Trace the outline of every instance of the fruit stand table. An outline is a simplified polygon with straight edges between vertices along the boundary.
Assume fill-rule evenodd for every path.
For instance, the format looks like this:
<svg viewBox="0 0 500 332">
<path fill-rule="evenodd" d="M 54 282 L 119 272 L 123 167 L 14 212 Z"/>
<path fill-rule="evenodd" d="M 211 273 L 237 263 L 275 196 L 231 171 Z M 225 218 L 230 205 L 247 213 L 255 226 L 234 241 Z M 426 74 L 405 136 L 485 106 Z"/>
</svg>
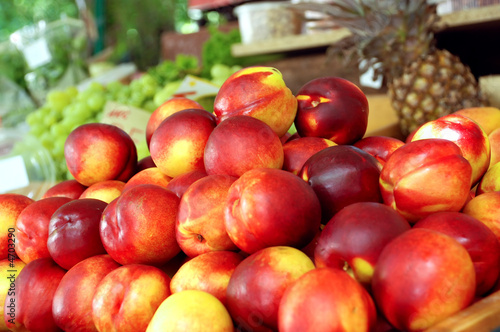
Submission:
<svg viewBox="0 0 500 332">
<path fill-rule="evenodd" d="M 492 331 L 500 327 L 500 291 L 496 291 L 496 292 L 475 303 L 464 310 L 430 328 L 425 332 L 437 332 L 452 331 L 459 332 L 468 331 L 481 332 Z"/>
</svg>

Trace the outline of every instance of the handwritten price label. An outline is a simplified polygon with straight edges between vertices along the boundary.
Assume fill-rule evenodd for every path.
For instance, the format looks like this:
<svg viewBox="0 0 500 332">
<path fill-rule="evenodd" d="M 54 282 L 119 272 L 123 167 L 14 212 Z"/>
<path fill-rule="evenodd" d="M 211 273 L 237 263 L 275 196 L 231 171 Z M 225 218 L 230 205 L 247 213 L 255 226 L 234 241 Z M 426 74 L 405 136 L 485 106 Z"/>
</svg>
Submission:
<svg viewBox="0 0 500 332">
<path fill-rule="evenodd" d="M 219 92 L 219 87 L 215 85 L 209 81 L 190 75 L 186 75 L 186 76 L 177 90 L 174 95 L 176 97 L 183 97 L 191 99 L 196 100 L 203 97 L 210 96 L 214 96 Z"/>
<path fill-rule="evenodd" d="M 147 124 L 151 115 L 151 113 L 141 109 L 128 105 L 121 104 L 113 101 L 108 101 L 105 105 L 101 123 L 111 124 L 116 126 L 128 133 L 136 144 L 136 145 L 145 143 L 145 132 Z"/>
</svg>

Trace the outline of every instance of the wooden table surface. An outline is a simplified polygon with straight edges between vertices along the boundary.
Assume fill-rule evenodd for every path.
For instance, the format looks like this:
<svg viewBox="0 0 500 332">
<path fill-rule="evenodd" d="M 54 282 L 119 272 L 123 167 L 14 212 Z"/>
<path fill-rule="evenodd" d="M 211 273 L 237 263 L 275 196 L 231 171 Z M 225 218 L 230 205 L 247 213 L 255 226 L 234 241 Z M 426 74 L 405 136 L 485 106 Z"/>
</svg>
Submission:
<svg viewBox="0 0 500 332">
<path fill-rule="evenodd" d="M 500 327 L 500 291 L 496 291 L 496 292 L 476 302 L 464 310 L 444 320 L 432 327 L 426 330 L 425 332 L 477 332 L 490 332 Z"/>
</svg>

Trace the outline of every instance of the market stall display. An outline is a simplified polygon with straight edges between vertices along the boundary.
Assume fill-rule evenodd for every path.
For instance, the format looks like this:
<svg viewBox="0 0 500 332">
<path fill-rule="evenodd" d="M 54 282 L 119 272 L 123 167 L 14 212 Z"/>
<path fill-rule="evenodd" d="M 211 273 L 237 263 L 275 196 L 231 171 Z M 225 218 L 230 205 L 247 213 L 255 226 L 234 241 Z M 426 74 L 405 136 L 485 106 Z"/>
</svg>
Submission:
<svg viewBox="0 0 500 332">
<path fill-rule="evenodd" d="M 80 271 L 80 265 L 106 254 L 119 264 L 112 271 L 97 278 L 87 290 L 96 290 L 69 317 L 67 311 L 58 309 L 52 321 L 44 320 L 45 328 L 53 326 L 121 326 L 121 320 L 111 320 L 115 307 L 125 306 L 137 329 L 150 330 L 182 323 L 192 312 L 180 303 L 181 314 L 167 319 L 159 308 L 187 290 L 167 288 L 160 299 L 142 289 L 128 288 L 117 298 L 109 291 L 124 280 L 117 275 L 134 266 L 142 266 L 141 273 L 125 274 L 129 283 L 141 283 L 159 273 L 170 284 L 179 269 L 191 259 L 215 252 L 230 252 L 242 256 L 229 271 L 226 279 L 192 284 L 194 298 L 200 300 L 207 296 L 219 306 L 235 327 L 251 326 L 279 331 L 294 331 L 304 326 L 319 328 L 323 325 L 354 324 L 357 331 L 367 331 L 388 325 L 398 330 L 417 331 L 428 329 L 472 307 L 476 296 L 488 300 L 498 288 L 500 247 L 497 215 L 498 192 L 477 192 L 472 177 L 474 168 L 482 179 L 490 170 L 474 161 L 489 155 L 489 141 L 480 124 L 482 113 L 495 111 L 500 119 L 500 109 L 469 109 L 469 115 L 453 114 L 456 125 L 445 130 L 439 120 L 427 122 L 432 137 L 426 139 L 418 133 L 397 147 L 381 142 L 378 150 L 388 152 L 383 162 L 376 158 L 378 152 L 356 144 L 365 134 L 341 144 L 326 144 L 307 159 L 297 174 L 283 169 L 287 144 L 320 134 L 304 131 L 304 127 L 329 124 L 324 112 L 349 121 L 347 126 L 331 127 L 328 136 L 333 139 L 360 130 L 366 133 L 367 97 L 349 81 L 328 85 L 310 82 L 297 97 L 297 114 L 291 114 L 288 105 L 291 94 L 277 69 L 263 66 L 243 68 L 225 80 L 214 102 L 214 113 L 201 109 L 179 109 L 160 123 L 151 138 L 151 165 L 138 169 L 137 149 L 128 133 L 115 126 L 96 122 L 79 125 L 69 133 L 64 151 L 70 174 L 87 188 L 77 200 L 51 189 L 51 197 L 66 196 L 68 200 L 47 220 L 49 254 L 26 263 L 15 284 L 22 288 L 27 282 L 37 286 L 30 292 L 48 291 L 58 304 L 71 286 L 63 278 L 77 272 L 83 278 L 95 278 Z M 328 245 L 336 242 L 331 230 L 338 222 L 358 222 L 365 211 L 354 204 L 368 204 L 374 218 L 369 228 L 355 227 L 359 237 L 383 231 L 384 223 L 375 219 L 389 213 L 402 230 L 391 239 L 382 240 L 374 260 L 363 259 L 375 246 L 348 263 L 342 252 L 328 250 Z M 424 218 L 437 218 L 443 224 L 455 222 L 450 213 L 456 213 L 478 230 L 458 236 L 425 224 Z M 30 328 L 39 315 L 52 312 L 53 306 L 45 303 L 35 313 L 20 305 L 17 309 L 30 319 L 19 318 L 16 322 Z M 72 229 L 63 226 L 75 212 L 74 208 L 94 220 L 91 229 L 78 221 Z M 76 205 L 77 201 L 84 205 L 98 200 L 104 209 L 98 221 Z M 274 122 L 277 111 L 288 127 L 301 122 L 301 136 L 284 131 Z M 56 273 L 67 291 L 59 291 L 57 285 L 50 288 L 42 282 L 44 273 Z M 317 302 L 331 306 L 329 320 L 319 319 L 312 308 Z M 358 310 L 348 317 L 334 311 L 353 302 L 352 294 L 357 294 Z M 279 108 L 253 107 L 252 94 L 285 107 Z M 168 189 L 169 183 L 182 178 L 189 182 L 181 196 Z M 143 306 L 128 306 L 125 299 L 140 295 Z M 477 131 L 484 133 L 481 140 L 459 140 Z M 102 203 L 103 192 L 118 191 L 114 199 Z M 89 237 L 99 242 L 91 248 L 105 248 L 97 253 L 88 248 Z M 26 303 L 22 292 L 17 298 L 7 294 L 7 300 Z M 188 204 L 193 197 L 205 197 L 202 205 Z M 198 180 L 186 178 L 192 172 L 206 172 Z M 221 302 L 217 290 L 221 287 L 226 290 L 226 302 Z M 148 175 L 129 183 L 134 176 L 156 168 Z M 449 138 L 439 139 L 439 131 L 455 133 Z M 267 318 L 257 321 L 248 318 L 252 312 Z M 325 278 L 336 278 L 339 282 L 326 287 Z M 83 248 L 76 257 L 72 250 L 76 243 Z M 59 236 L 64 231 L 74 240 L 68 242 Z M 226 229 L 227 237 L 217 235 L 219 229 Z M 465 221 L 455 226 L 456 232 L 465 227 Z M 50 198 L 46 196 L 30 205 L 40 204 Z M 248 108 L 254 113 L 242 114 L 237 111 Z M 222 269 L 223 263 L 219 261 L 211 269 Z M 310 115 L 305 123 L 298 113 Z M 464 235 L 473 242 L 462 245 Z M 85 227 L 86 237 L 81 237 L 80 227 Z M 406 310 L 402 300 L 416 310 Z M 479 247 L 487 238 L 491 245 Z M 359 115 L 352 118 L 346 108 Z M 208 201 L 216 193 L 221 199 Z M 0 203 L 9 197 L 0 194 Z M 343 249 L 356 244 L 348 241 Z M 74 317 L 93 317 L 83 321 Z M 30 215 L 37 220 L 34 208 Z M 358 93 L 345 93 L 352 88 Z"/>
<path fill-rule="evenodd" d="M 46 331 L 95 330 L 140 331 L 338 331 L 495 331 L 500 325 L 500 109 L 478 97 L 479 85 L 471 80 L 468 86 L 478 104 L 460 104 L 440 109 L 429 117 L 410 110 L 403 116 L 392 98 L 400 77 L 421 83 L 404 97 L 430 96 L 453 99 L 434 82 L 428 90 L 428 77 L 417 77 L 423 68 L 403 62 L 404 74 L 385 62 L 379 68 L 389 86 L 387 96 L 381 90 L 374 94 L 346 78 L 324 74 L 302 83 L 295 94 L 279 67 L 250 62 L 231 53 L 233 44 L 242 42 L 248 46 L 310 37 L 313 46 L 322 32 L 305 31 L 245 43 L 236 29 L 225 34 L 214 30 L 201 55 L 182 54 L 139 72 L 134 64 L 103 62 L 98 75 L 48 89 L 41 104 L 14 117 L 0 116 L 12 128 L 0 127 L 0 225 L 1 249 L 0 272 L 7 271 L 8 287 L 0 286 L 0 330 Z M 432 45 L 433 36 L 422 14 L 434 9 L 417 0 L 394 16 L 362 2 L 364 13 L 385 23 L 381 33 L 370 37 L 368 45 L 378 45 L 380 35 L 394 41 L 394 23 L 413 19 L 426 33 L 421 35 L 404 24 L 398 25 L 408 36 L 389 44 L 399 49 Z M 436 57 L 447 61 L 423 65 L 430 71 L 456 71 L 471 76 L 471 70 L 439 49 Z M 354 38 L 357 53 L 380 60 L 378 47 L 359 48 L 358 29 L 337 28 L 345 37 Z M 0 81 L 29 93 L 29 86 L 11 71 Z M 346 11 L 361 9 L 351 2 L 332 0 L 345 5 L 332 16 L 345 18 Z M 391 52 L 397 64 L 402 62 L 402 52 Z M 365 17 L 355 17 L 355 22 L 366 24 Z M 460 87 L 450 84 L 451 96 Z"/>
</svg>

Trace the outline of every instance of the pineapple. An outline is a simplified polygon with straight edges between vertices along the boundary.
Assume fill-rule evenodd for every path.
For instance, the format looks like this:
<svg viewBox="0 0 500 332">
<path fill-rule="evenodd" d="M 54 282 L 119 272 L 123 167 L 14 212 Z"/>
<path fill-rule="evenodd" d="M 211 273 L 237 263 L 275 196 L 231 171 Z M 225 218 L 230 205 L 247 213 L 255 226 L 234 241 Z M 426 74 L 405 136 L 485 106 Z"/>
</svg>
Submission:
<svg viewBox="0 0 500 332">
<path fill-rule="evenodd" d="M 313 10 L 328 13 L 338 24 L 350 29 L 359 62 L 365 59 L 365 69 L 376 63 L 381 63 L 376 72 L 384 77 L 392 104 L 398 115 L 402 135 L 407 136 L 421 124 L 466 107 L 483 106 L 487 104 L 486 100 L 482 95 L 477 82 L 469 67 L 463 64 L 458 57 L 445 50 L 436 48 L 433 30 L 434 25 L 439 18 L 436 12 L 436 5 L 424 0 L 333 0 L 325 4 L 309 2 L 298 3 L 294 6 L 301 10 Z"/>
</svg>

